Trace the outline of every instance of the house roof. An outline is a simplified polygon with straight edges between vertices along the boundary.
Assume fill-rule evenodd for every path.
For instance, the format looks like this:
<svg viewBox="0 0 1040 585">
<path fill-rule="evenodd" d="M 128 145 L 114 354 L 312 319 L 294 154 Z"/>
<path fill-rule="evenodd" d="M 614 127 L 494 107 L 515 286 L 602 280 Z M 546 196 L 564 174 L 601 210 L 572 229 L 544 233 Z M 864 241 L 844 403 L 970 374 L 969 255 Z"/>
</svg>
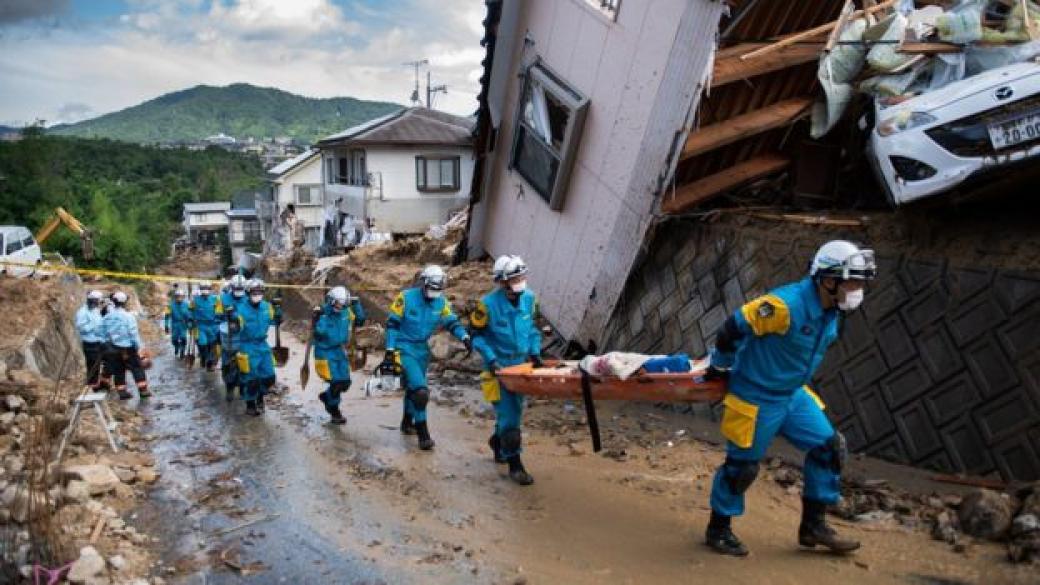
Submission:
<svg viewBox="0 0 1040 585">
<path fill-rule="evenodd" d="M 200 213 L 209 212 L 226 211 L 231 208 L 231 202 L 207 202 L 205 203 L 184 203 L 184 211 L 190 213 Z"/>
<path fill-rule="evenodd" d="M 818 58 L 827 38 L 826 33 L 752 59 L 746 56 L 753 51 L 765 47 L 779 39 L 836 20 L 842 8 L 842 2 L 820 2 L 816 0 L 791 0 L 787 2 L 760 2 L 756 0 L 733 0 L 730 19 L 722 21 L 710 90 L 700 102 L 697 118 L 699 127 L 691 131 L 681 154 L 675 177 L 677 188 L 663 203 L 664 212 L 682 213 L 756 181 L 788 171 L 797 157 L 796 151 L 808 135 L 807 115 L 817 89 Z"/>
<path fill-rule="evenodd" d="M 474 124 L 473 120 L 421 107 L 412 107 L 372 120 L 320 140 L 318 146 L 323 147 L 350 145 L 415 145 L 468 146 L 472 144 L 471 132 Z"/>
<path fill-rule="evenodd" d="M 275 177 L 287 174 L 319 154 L 319 151 L 315 149 L 309 149 L 294 157 L 286 160 L 273 167 L 267 171 L 269 176 Z"/>
</svg>

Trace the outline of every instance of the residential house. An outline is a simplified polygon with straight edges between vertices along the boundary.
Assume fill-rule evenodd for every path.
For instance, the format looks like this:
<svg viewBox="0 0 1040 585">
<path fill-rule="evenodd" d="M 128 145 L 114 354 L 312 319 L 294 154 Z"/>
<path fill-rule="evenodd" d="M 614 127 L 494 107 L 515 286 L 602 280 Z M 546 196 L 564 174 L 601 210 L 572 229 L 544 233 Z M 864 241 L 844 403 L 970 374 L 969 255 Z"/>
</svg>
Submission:
<svg viewBox="0 0 1040 585">
<path fill-rule="evenodd" d="M 227 213 L 231 208 L 231 202 L 209 202 L 205 203 L 185 203 L 183 207 L 183 218 L 182 222 L 189 242 L 193 244 L 212 246 L 218 244 L 220 233 L 226 233 L 228 225 L 228 217 Z"/>
<path fill-rule="evenodd" d="M 838 130 L 819 140 L 810 139 L 806 112 L 818 97 L 819 58 L 828 34 L 805 35 L 800 43 L 769 43 L 838 20 L 843 2 L 717 0 L 486 0 L 484 72 L 476 132 L 477 152 L 468 240 L 470 257 L 515 253 L 525 257 L 542 312 L 560 335 L 589 349 L 705 355 L 723 321 L 749 298 L 803 275 L 816 246 L 833 237 L 868 242 L 878 252 L 879 274 L 862 309 L 845 316 L 842 334 L 812 382 L 852 451 L 954 473 L 997 474 L 1011 481 L 1040 479 L 1040 387 L 1036 383 L 1038 339 L 1032 326 L 1040 317 L 1040 270 L 1003 252 L 984 253 L 994 224 L 959 217 L 956 234 L 929 244 L 901 234 L 950 232 L 952 216 L 904 209 L 897 215 L 873 214 L 869 231 L 857 212 L 830 224 L 816 216 L 756 212 L 755 206 L 795 203 L 813 197 L 838 210 L 843 204 L 832 196 L 836 170 L 862 156 L 844 140 L 851 132 Z M 1035 227 L 1001 215 L 1003 238 L 1040 246 Z"/>
<path fill-rule="evenodd" d="M 257 202 L 258 219 L 261 223 L 261 236 L 265 242 L 271 241 L 279 217 L 290 205 L 294 208 L 297 219 L 302 222 L 306 233 L 306 248 L 313 252 L 317 253 L 320 247 L 325 219 L 324 205 L 326 200 L 322 187 L 321 156 L 317 150 L 310 149 L 273 167 L 268 172 L 268 180 L 270 187 L 268 196 Z"/>
<path fill-rule="evenodd" d="M 242 255 L 246 252 L 252 252 L 259 253 L 263 242 L 261 228 L 256 209 L 250 208 L 232 209 L 227 211 L 228 222 L 228 241 L 231 251 L 231 258 L 233 263 L 240 264 Z"/>
<path fill-rule="evenodd" d="M 453 212 L 465 207 L 469 202 L 468 186 L 472 179 L 474 160 L 471 134 L 473 123 L 468 119 L 421 107 L 412 107 L 378 118 L 323 139 L 316 145 L 321 154 L 325 201 L 336 204 L 338 212 L 372 223 L 374 231 L 396 233 L 424 233 L 431 225 L 445 223 Z"/>
</svg>

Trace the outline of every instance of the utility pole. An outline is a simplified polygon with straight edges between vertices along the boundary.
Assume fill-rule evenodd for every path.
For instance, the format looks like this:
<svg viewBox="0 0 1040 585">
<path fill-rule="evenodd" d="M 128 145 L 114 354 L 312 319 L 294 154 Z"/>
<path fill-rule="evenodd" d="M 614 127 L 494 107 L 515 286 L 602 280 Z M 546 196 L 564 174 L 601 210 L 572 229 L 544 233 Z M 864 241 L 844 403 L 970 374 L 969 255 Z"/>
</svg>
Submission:
<svg viewBox="0 0 1040 585">
<path fill-rule="evenodd" d="M 420 82 L 420 67 L 424 65 L 428 65 L 429 61 L 427 59 L 405 62 L 403 65 L 415 68 L 414 69 L 414 88 L 410 100 L 413 106 L 421 105 L 420 92 L 419 94 Z"/>
<path fill-rule="evenodd" d="M 427 73 L 426 105 L 427 109 L 432 109 L 432 94 L 440 92 L 447 94 L 447 85 L 444 84 L 433 86 L 431 82 L 431 74 L 428 68 Z"/>
</svg>

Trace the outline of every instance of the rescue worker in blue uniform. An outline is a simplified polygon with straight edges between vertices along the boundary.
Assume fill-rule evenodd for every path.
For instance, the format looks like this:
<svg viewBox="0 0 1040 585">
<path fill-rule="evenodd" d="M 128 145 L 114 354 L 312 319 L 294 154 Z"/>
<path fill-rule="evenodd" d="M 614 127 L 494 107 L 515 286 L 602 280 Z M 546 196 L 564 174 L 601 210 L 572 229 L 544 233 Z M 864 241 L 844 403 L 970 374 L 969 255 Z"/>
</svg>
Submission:
<svg viewBox="0 0 1040 585">
<path fill-rule="evenodd" d="M 126 375 L 128 368 L 132 373 L 140 397 L 145 398 L 151 395 L 147 379 L 140 357 L 140 352 L 143 347 L 138 328 L 136 317 L 125 309 L 128 297 L 123 291 L 117 291 L 111 295 L 112 307 L 102 319 L 102 333 L 106 346 L 106 361 L 114 377 L 115 387 L 120 399 L 127 400 L 133 396 L 126 388 Z"/>
<path fill-rule="evenodd" d="M 428 340 L 439 329 L 445 329 L 462 342 L 470 353 L 473 347 L 471 338 L 453 311 L 450 303 L 442 296 L 448 279 L 441 266 L 429 265 L 421 272 L 419 286 L 407 289 L 399 293 L 390 307 L 387 325 L 386 354 L 380 370 L 389 371 L 399 364 L 402 374 L 405 391 L 403 403 L 403 415 L 400 427 L 402 434 L 418 434 L 418 446 L 423 450 L 430 450 L 436 445 L 430 434 L 427 419 L 427 406 L 430 396 L 426 375 L 430 357 Z"/>
<path fill-rule="evenodd" d="M 192 317 L 190 305 L 186 300 L 186 291 L 179 288 L 174 291 L 173 298 L 166 307 L 164 318 L 164 332 L 171 336 L 171 341 L 175 351 L 175 356 L 179 359 L 183 359 L 187 345 L 187 334 Z"/>
<path fill-rule="evenodd" d="M 473 344 L 484 360 L 485 369 L 481 374 L 481 386 L 486 400 L 492 402 L 496 415 L 495 430 L 489 441 L 496 462 L 509 464 L 509 478 L 521 485 L 530 485 L 534 481 L 521 462 L 522 440 L 521 427 L 525 396 L 510 391 L 494 377 L 499 369 L 529 361 L 537 367 L 541 367 L 541 334 L 536 323 L 537 315 L 537 303 L 535 294 L 526 288 L 528 268 L 519 256 L 504 255 L 498 258 L 493 266 L 493 277 L 499 288 L 483 297 L 471 315 L 470 322 L 474 339 Z"/>
<path fill-rule="evenodd" d="M 220 321 L 219 331 L 221 352 L 221 372 L 226 391 L 226 400 L 230 402 L 234 399 L 235 388 L 241 390 L 236 358 L 237 352 L 237 335 L 231 334 L 230 323 L 237 319 L 238 307 L 247 302 L 245 289 L 246 279 L 240 275 L 233 275 L 221 295 L 220 300 L 225 317 Z"/>
<path fill-rule="evenodd" d="M 77 312 L 75 316 L 75 325 L 80 338 L 87 371 L 86 384 L 96 390 L 102 386 L 102 367 L 104 351 L 104 341 L 102 326 L 101 304 L 104 296 L 99 290 L 92 290 L 87 295 L 86 302 Z"/>
<path fill-rule="evenodd" d="M 327 389 L 320 393 L 319 397 L 330 416 L 332 424 L 343 425 L 346 421 L 340 410 L 341 395 L 347 391 L 351 384 L 350 362 L 345 350 L 345 345 L 349 343 L 354 327 L 364 325 L 365 313 L 358 299 L 352 298 L 345 287 L 336 286 L 327 294 L 327 301 L 323 307 L 315 307 L 312 317 L 315 359 L 315 371 L 328 385 Z"/>
<path fill-rule="evenodd" d="M 231 332 L 238 336 L 238 348 L 237 359 L 247 414 L 258 417 L 264 409 L 264 396 L 275 383 L 274 363 L 271 348 L 267 340 L 270 326 L 280 324 L 282 317 L 280 307 L 264 299 L 265 290 L 263 281 L 259 279 L 251 279 L 246 286 L 248 301 L 236 308 L 237 320 L 231 322 Z"/>
<path fill-rule="evenodd" d="M 857 541 L 841 538 L 825 521 L 826 506 L 836 503 L 840 496 L 840 473 L 847 458 L 845 440 L 824 414 L 825 403 L 808 386 L 828 347 L 838 338 L 844 314 L 857 308 L 863 300 L 865 283 L 876 274 L 873 252 L 841 240 L 826 243 L 815 254 L 808 277 L 776 289 L 744 305 L 725 321 L 717 336 L 706 378 L 725 379 L 728 387 L 721 428 L 727 440 L 727 458 L 715 474 L 711 497 L 711 517 L 706 532 L 706 544 L 718 552 L 738 556 L 748 555 L 748 550 L 731 529 L 731 518 L 744 513 L 744 494 L 759 473 L 759 463 L 778 433 L 806 454 L 804 466 L 803 512 L 798 534 L 799 544 L 807 547 L 824 546 L 836 552 L 848 553 L 860 547 Z"/>
<path fill-rule="evenodd" d="M 214 371 L 216 364 L 219 359 L 219 324 L 223 318 L 223 308 L 219 297 L 212 295 L 212 287 L 210 283 L 206 282 L 199 285 L 199 294 L 193 301 L 191 305 L 191 316 L 193 327 L 196 332 L 196 339 L 200 360 L 208 371 Z"/>
</svg>

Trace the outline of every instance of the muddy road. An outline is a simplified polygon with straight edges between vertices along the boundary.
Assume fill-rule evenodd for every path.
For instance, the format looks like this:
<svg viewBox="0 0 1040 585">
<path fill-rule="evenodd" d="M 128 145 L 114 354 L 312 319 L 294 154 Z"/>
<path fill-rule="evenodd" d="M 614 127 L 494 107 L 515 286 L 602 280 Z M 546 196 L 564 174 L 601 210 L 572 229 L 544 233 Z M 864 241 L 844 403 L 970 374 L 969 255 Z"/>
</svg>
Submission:
<svg viewBox="0 0 1040 585">
<path fill-rule="evenodd" d="M 838 557 L 799 550 L 794 542 L 801 502 L 773 481 L 758 481 L 749 493 L 749 514 L 735 524 L 753 553 L 746 560 L 719 557 L 701 545 L 712 472 L 723 456 L 719 447 L 694 439 L 689 418 L 630 405 L 602 410 L 607 456 L 591 453 L 579 408 L 559 403 L 536 402 L 528 412 L 525 460 L 537 483 L 526 489 L 508 482 L 504 467 L 493 464 L 486 443 L 493 417 L 468 377 L 434 382 L 430 418 L 437 449 L 423 453 L 396 429 L 401 415 L 400 395 L 364 396 L 360 374 L 341 406 L 348 424 L 332 427 L 315 396 L 320 389 L 314 375 L 305 393 L 296 379 L 303 347 L 293 343 L 291 363 L 279 371 L 279 390 L 262 418 L 246 417 L 242 401 L 226 402 L 219 374 L 187 369 L 167 351 L 158 356 L 151 374 L 156 396 L 138 407 L 151 418 L 149 431 L 162 475 L 150 497 L 137 511 L 137 525 L 159 538 L 163 565 L 155 571 L 170 583 L 566 583 L 571 584 L 648 583 L 1038 583 L 1033 569 L 1008 565 L 998 544 L 978 544 L 959 554 L 924 533 L 888 524 L 862 525 L 831 521 L 865 543 L 856 556 Z"/>
</svg>

